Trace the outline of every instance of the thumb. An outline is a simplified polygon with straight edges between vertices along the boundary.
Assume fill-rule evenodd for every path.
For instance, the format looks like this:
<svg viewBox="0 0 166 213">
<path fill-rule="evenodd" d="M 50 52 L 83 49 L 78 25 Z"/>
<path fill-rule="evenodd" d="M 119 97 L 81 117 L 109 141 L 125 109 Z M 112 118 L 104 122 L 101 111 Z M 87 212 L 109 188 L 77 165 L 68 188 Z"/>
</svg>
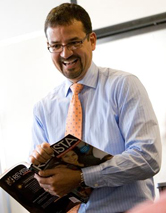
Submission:
<svg viewBox="0 0 166 213">
<path fill-rule="evenodd" d="M 46 169 L 48 170 L 42 170 L 38 172 L 39 176 L 44 177 L 52 176 L 55 175 L 55 170 L 51 169 Z"/>
</svg>

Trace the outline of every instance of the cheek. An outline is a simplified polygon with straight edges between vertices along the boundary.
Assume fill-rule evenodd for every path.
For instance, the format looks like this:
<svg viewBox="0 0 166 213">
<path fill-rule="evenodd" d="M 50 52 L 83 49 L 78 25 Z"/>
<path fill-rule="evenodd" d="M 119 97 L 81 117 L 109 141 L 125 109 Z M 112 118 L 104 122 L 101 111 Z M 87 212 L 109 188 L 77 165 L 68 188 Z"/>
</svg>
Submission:
<svg viewBox="0 0 166 213">
<path fill-rule="evenodd" d="M 91 46 L 89 46 L 85 49 L 84 56 L 84 57 L 86 61 L 90 61 L 92 57 L 92 51 Z"/>
<path fill-rule="evenodd" d="M 51 57 L 51 58 L 54 64 L 58 64 L 57 63 L 58 60 L 56 59 L 58 58 L 53 55 Z"/>
<path fill-rule="evenodd" d="M 61 70 L 61 64 L 58 57 L 55 57 L 54 55 L 52 56 L 51 57 L 52 61 L 54 65 L 55 65 L 58 70 Z"/>
<path fill-rule="evenodd" d="M 84 64 L 85 62 L 84 66 L 88 66 L 89 67 L 92 59 L 92 55 L 91 52 L 86 52 L 84 55 Z"/>
</svg>

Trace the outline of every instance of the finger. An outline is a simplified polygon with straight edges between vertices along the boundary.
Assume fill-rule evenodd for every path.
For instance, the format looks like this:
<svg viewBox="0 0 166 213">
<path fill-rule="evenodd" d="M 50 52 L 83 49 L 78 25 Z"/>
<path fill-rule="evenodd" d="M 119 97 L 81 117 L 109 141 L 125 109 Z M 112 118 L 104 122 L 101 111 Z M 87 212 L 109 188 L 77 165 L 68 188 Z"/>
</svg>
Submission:
<svg viewBox="0 0 166 213">
<path fill-rule="evenodd" d="M 51 155 L 55 152 L 53 150 L 48 143 L 44 142 L 41 144 L 42 149 L 46 151 L 45 152 L 49 155 Z"/>
<path fill-rule="evenodd" d="M 47 192 L 48 192 L 52 195 L 59 197 L 63 195 L 62 194 L 58 195 L 55 189 L 56 188 L 53 188 L 50 184 L 46 183 L 50 181 L 46 180 L 46 178 L 43 178 L 36 174 L 34 176 L 38 182 L 40 186 L 41 187 Z"/>
<path fill-rule="evenodd" d="M 57 194 L 57 193 L 53 191 L 49 191 L 51 190 L 48 191 L 51 195 L 55 196 L 60 197 L 58 198 L 63 197 L 58 195 Z"/>
<path fill-rule="evenodd" d="M 41 163 L 32 155 L 29 156 L 29 160 L 32 164 L 36 165 L 39 165 Z"/>
<path fill-rule="evenodd" d="M 36 178 L 40 185 L 42 185 L 43 188 L 50 188 L 47 186 L 50 186 L 50 179 L 51 181 L 50 177 L 42 177 L 38 174 L 36 174 L 35 173 L 34 178 Z"/>
<path fill-rule="evenodd" d="M 59 197 L 63 197 L 64 195 L 68 195 L 63 193 L 64 192 L 58 191 L 57 190 L 50 188 L 52 187 L 46 186 L 42 186 L 44 190 L 52 195 Z M 47 187 L 48 187 L 48 188 L 47 189 Z"/>
<path fill-rule="evenodd" d="M 42 177 L 49 177 L 55 175 L 56 175 L 56 169 L 54 168 L 55 169 L 50 169 L 39 171 L 39 173 L 38 174 Z"/>
<path fill-rule="evenodd" d="M 65 196 L 61 194 L 59 196 L 55 191 L 45 188 L 44 190 L 54 196 L 59 197 L 59 198 Z"/>
<path fill-rule="evenodd" d="M 67 194 L 66 189 L 62 189 L 62 187 L 58 187 L 60 186 L 54 183 L 55 180 L 53 181 L 52 177 L 45 178 L 44 176 L 44 178 L 36 174 L 34 176 L 37 180 L 38 181 L 40 186 L 46 191 L 53 195 L 58 197 L 62 197 Z"/>
<path fill-rule="evenodd" d="M 40 156 L 44 159 L 45 159 L 45 161 L 51 158 L 51 154 L 52 154 L 50 150 L 48 150 L 52 148 L 50 148 L 44 149 L 42 143 L 41 145 L 37 145 L 36 150 Z M 49 146 L 49 144 L 46 145 Z"/>
<path fill-rule="evenodd" d="M 33 164 L 38 165 L 40 163 L 44 163 L 49 159 L 44 158 L 43 155 L 42 155 L 36 150 L 34 150 L 31 155 L 31 160 Z"/>
<path fill-rule="evenodd" d="M 51 190 L 50 185 L 48 180 L 45 180 L 48 178 L 43 178 L 36 174 L 35 173 L 34 177 L 38 182 L 41 187 L 46 191 L 47 191 Z"/>
</svg>

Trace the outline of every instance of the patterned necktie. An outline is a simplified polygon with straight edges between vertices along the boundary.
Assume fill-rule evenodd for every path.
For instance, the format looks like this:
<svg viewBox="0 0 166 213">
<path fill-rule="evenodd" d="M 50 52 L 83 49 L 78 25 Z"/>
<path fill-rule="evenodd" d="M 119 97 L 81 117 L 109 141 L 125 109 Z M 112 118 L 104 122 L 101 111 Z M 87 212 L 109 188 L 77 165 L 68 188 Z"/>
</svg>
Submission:
<svg viewBox="0 0 166 213">
<path fill-rule="evenodd" d="M 70 87 L 73 93 L 72 99 L 69 106 L 68 114 L 66 122 L 66 130 L 65 135 L 69 134 L 73 135 L 78 138 L 81 139 L 82 137 L 82 110 L 81 103 L 79 99 L 78 95 L 81 91 L 83 88 L 83 86 L 84 85 L 75 83 Z"/>
<path fill-rule="evenodd" d="M 79 99 L 78 95 L 81 91 L 83 89 L 83 85 L 81 84 L 74 83 L 71 87 L 71 89 L 73 93 L 72 99 L 69 106 L 68 114 L 66 122 L 66 130 L 65 135 L 70 134 L 71 134 L 80 139 L 82 138 L 82 110 L 81 103 Z M 80 205 L 81 204 L 77 204 L 77 205 L 68 211 L 67 213 L 77 213 L 79 209 Z"/>
</svg>

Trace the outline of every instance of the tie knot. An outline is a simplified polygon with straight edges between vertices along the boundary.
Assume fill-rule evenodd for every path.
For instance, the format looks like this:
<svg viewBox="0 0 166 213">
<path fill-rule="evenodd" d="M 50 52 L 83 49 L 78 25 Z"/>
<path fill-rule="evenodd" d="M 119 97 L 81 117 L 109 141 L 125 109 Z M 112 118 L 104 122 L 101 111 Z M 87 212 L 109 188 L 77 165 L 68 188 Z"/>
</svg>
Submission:
<svg viewBox="0 0 166 213">
<path fill-rule="evenodd" d="M 84 85 L 75 83 L 70 87 L 74 95 L 75 94 L 79 94 L 83 88 L 83 86 Z"/>
</svg>

